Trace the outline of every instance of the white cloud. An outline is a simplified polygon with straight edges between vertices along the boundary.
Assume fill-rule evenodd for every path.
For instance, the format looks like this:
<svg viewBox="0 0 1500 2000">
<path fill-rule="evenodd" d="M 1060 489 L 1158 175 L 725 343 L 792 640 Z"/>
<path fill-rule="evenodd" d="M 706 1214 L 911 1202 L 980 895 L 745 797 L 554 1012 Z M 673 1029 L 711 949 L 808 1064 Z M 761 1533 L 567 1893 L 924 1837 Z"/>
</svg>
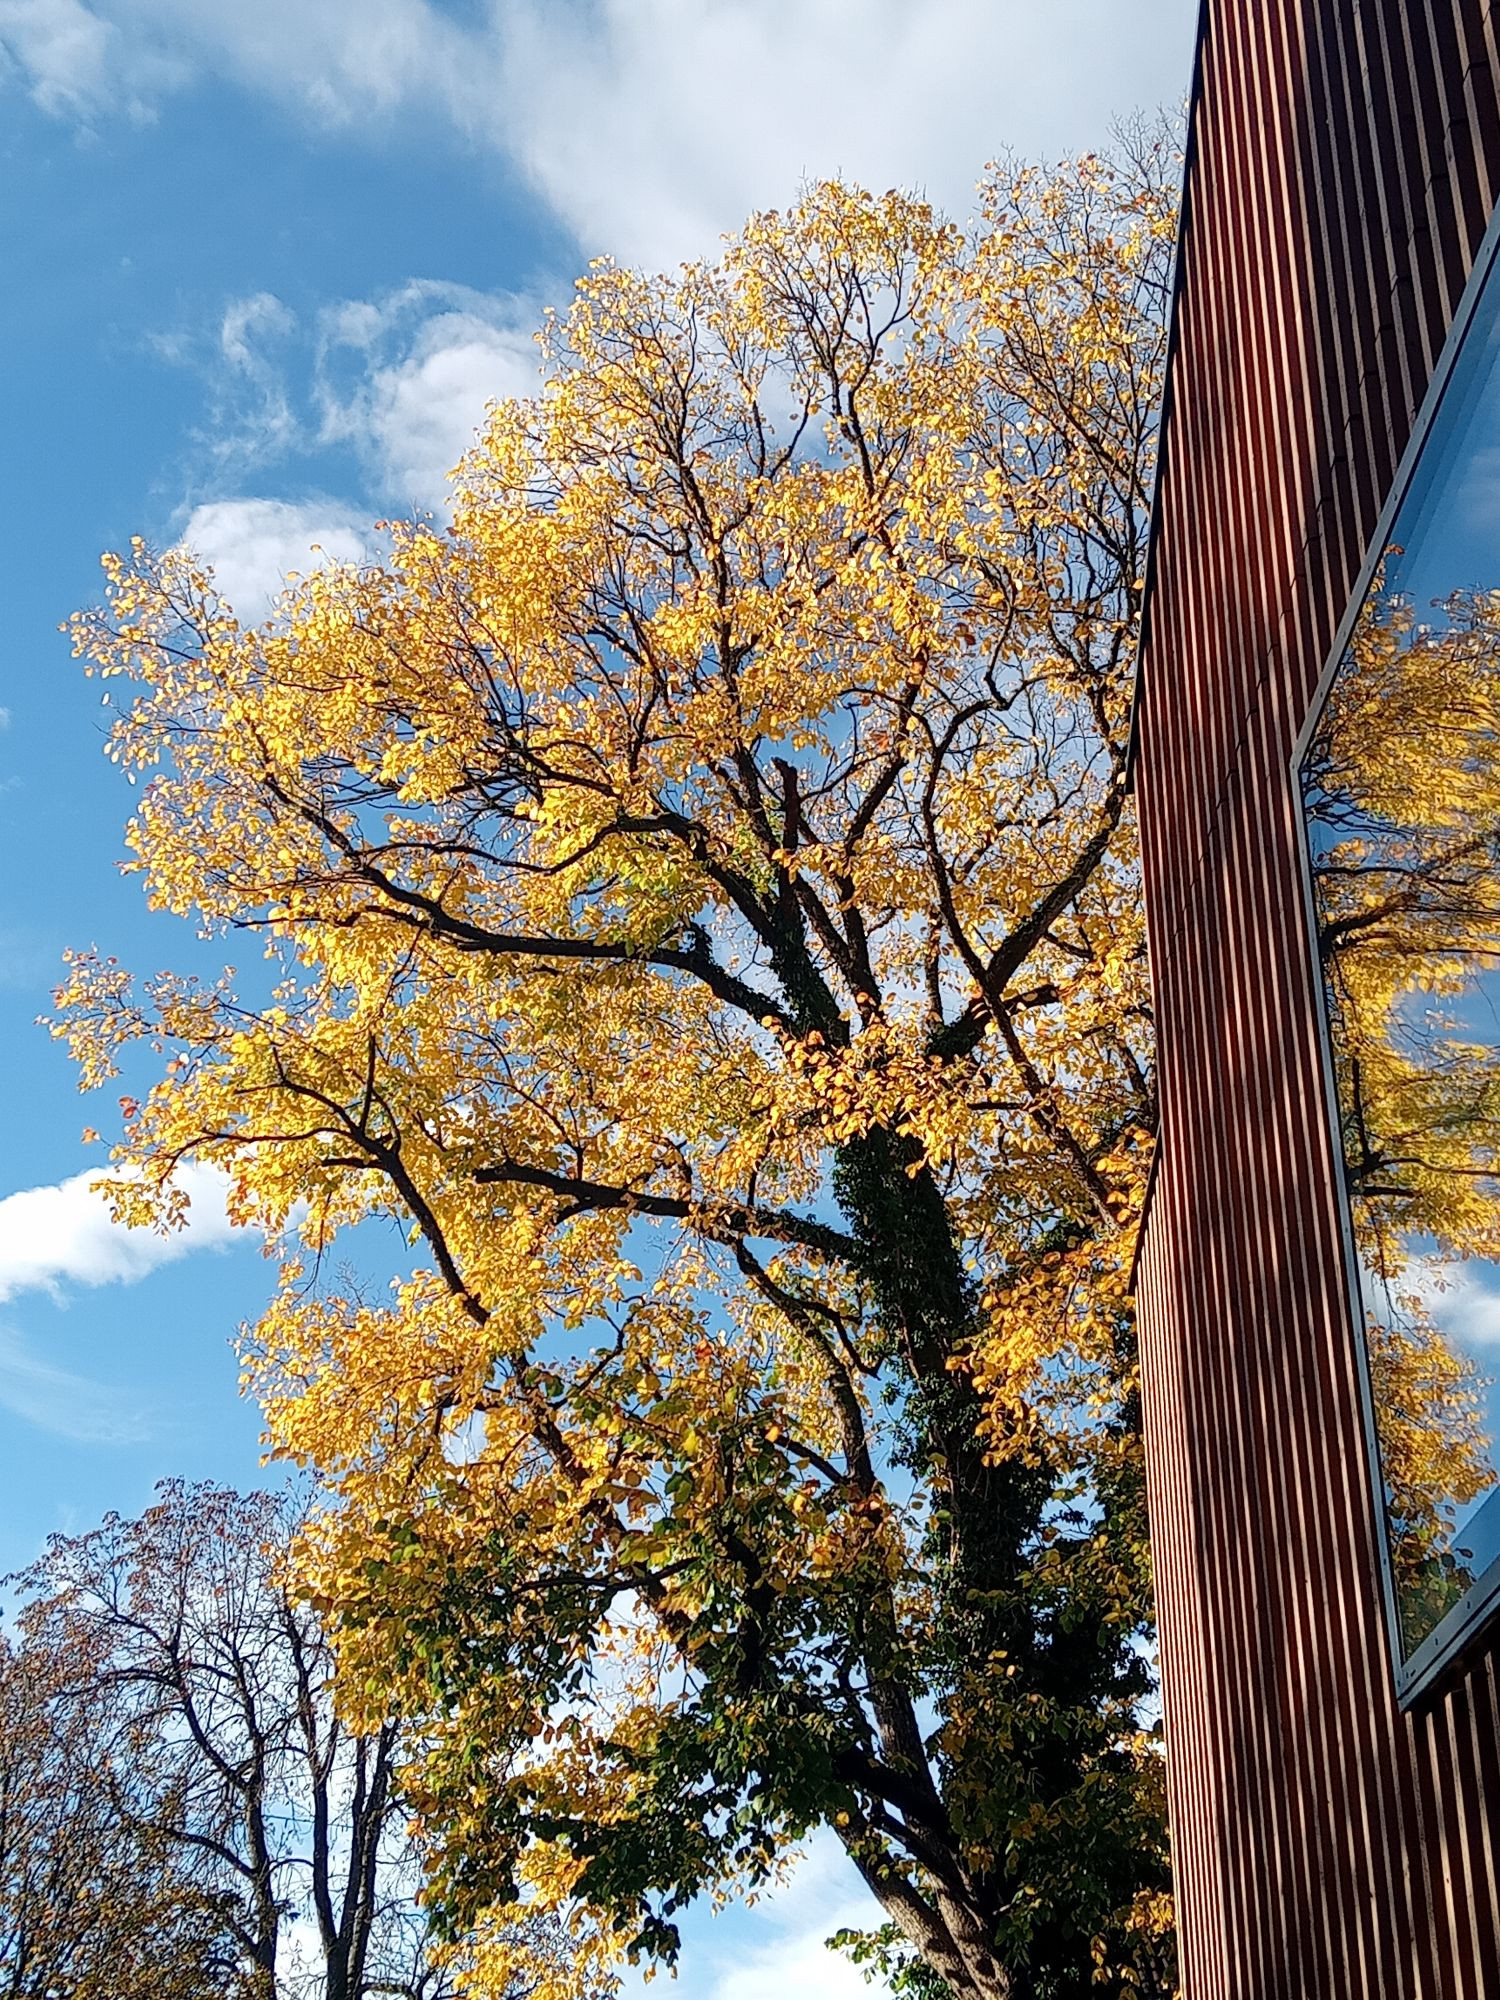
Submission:
<svg viewBox="0 0 1500 2000">
<path fill-rule="evenodd" d="M 1466 1274 L 1456 1302 L 1457 1314 L 1455 1329 L 1468 1345 L 1483 1349 L 1500 1350 L 1500 1291 L 1491 1290 L 1480 1280 L 1471 1274 Z"/>
<path fill-rule="evenodd" d="M 195 75 L 230 79 L 323 125 L 360 127 L 401 112 L 502 153 L 539 189 L 582 246 L 652 263 L 707 251 L 752 208 L 785 202 L 802 176 L 842 172 L 875 185 L 924 186 L 940 203 L 963 211 L 978 168 L 995 151 L 1049 152 L 1100 142 L 1113 115 L 1180 101 L 1187 89 L 1195 0 L 1064 0 L 925 0 L 622 0 L 495 0 L 467 23 L 423 0 L 94 0 L 0 0 L 0 38 L 39 104 L 56 113 L 94 117 L 157 99 Z"/>
<path fill-rule="evenodd" d="M 877 2000 L 889 1990 L 882 1982 L 871 1983 L 843 1953 L 829 1950 L 827 1940 L 841 1928 L 870 1929 L 879 1926 L 884 1917 L 830 1839 L 817 1841 L 785 1891 L 755 1906 L 754 1915 L 763 1919 L 768 1936 L 762 1941 L 720 1960 L 710 2000 Z"/>
<path fill-rule="evenodd" d="M 198 1249 L 223 1247 L 236 1237 L 226 1212 L 224 1177 L 214 1168 L 190 1163 L 177 1176 L 190 1204 L 185 1226 L 168 1234 L 124 1227 L 113 1220 L 106 1200 L 90 1186 L 108 1169 L 87 1170 L 57 1184 L 16 1192 L 0 1200 L 0 1303 L 28 1290 L 45 1290 L 57 1296 L 69 1284 L 88 1286 L 134 1282 Z"/>
<path fill-rule="evenodd" d="M 1435 1287 L 1429 1294 L 1429 1305 L 1435 1317 L 1467 1348 L 1500 1349 L 1500 1290 L 1490 1288 L 1500 1280 L 1500 1274 L 1492 1264 L 1471 1265 L 1458 1262 L 1441 1268 L 1441 1289 Z"/>
<path fill-rule="evenodd" d="M 297 331 L 296 317 L 276 295 L 264 291 L 230 301 L 221 317 L 213 360 L 218 396 L 209 440 L 219 460 L 262 460 L 285 452 L 299 441 L 299 425 L 289 396 L 287 373 L 275 350 L 289 342 Z M 158 341 L 159 351 L 166 352 L 168 342 Z"/>
<path fill-rule="evenodd" d="M 322 441 L 349 440 L 359 450 L 380 493 L 396 507 L 442 508 L 447 488 L 447 476 L 472 441 L 490 401 L 537 392 L 541 382 L 535 335 L 541 308 L 531 300 L 506 294 L 490 295 L 453 285 L 414 281 L 381 301 L 344 301 L 322 315 L 319 391 Z M 354 381 L 340 385 L 354 362 Z"/>
<path fill-rule="evenodd" d="M 171 47 L 191 51 L 203 66 L 265 93 L 301 105 L 314 119 L 335 126 L 393 110 L 405 102 L 437 102 L 459 118 L 481 89 L 485 37 L 466 30 L 425 0 L 258 0 L 133 0 L 132 13 L 146 31 Z"/>
<path fill-rule="evenodd" d="M 87 119 L 101 109 L 140 114 L 146 104 L 133 87 L 123 87 L 119 59 L 122 38 L 116 24 L 76 0 L 0 0 L 0 51 L 23 77 L 35 103 L 54 115 Z M 169 81 L 155 64 L 143 64 L 139 81 L 152 95 Z"/>
<path fill-rule="evenodd" d="M 317 499 L 297 502 L 265 498 L 237 498 L 204 503 L 191 512 L 178 539 L 213 570 L 219 592 L 244 624 L 256 623 L 268 614 L 291 572 L 306 574 L 322 561 L 359 563 L 371 554 L 371 538 L 356 511 L 337 502 Z"/>
<path fill-rule="evenodd" d="M 675 1991 L 688 2000 L 878 2000 L 890 1990 L 881 1982 L 870 1983 L 843 1954 L 827 1950 L 826 1940 L 840 1928 L 871 1929 L 885 1920 L 831 1834 L 818 1833 L 782 1883 L 747 1910 L 737 1908 L 704 1926 L 690 1918 L 684 1927 L 683 1961 L 678 1981 L 648 1983 L 637 1973 L 623 1982 L 627 2000 L 670 2000 Z M 720 1941 L 729 1932 L 734 1942 Z"/>
<path fill-rule="evenodd" d="M 713 2000 L 877 2000 L 882 1988 L 868 1984 L 860 1971 L 846 1957 L 828 1950 L 825 1941 L 832 1931 L 826 1919 L 746 1953 L 741 1962 L 718 1979 L 712 1990 Z"/>
<path fill-rule="evenodd" d="M 542 371 L 535 336 L 543 307 L 531 298 L 415 279 L 379 299 L 338 301 L 301 326 L 279 299 L 265 292 L 231 302 L 209 340 L 181 331 L 156 334 L 150 344 L 164 360 L 200 370 L 209 385 L 211 421 L 201 435 L 215 461 L 212 478 L 221 485 L 230 470 L 342 445 L 355 452 L 370 508 L 443 510 L 449 473 L 470 446 L 492 401 L 539 391 Z M 278 500 L 238 496 L 198 505 L 180 538 L 215 563 L 223 593 L 244 618 L 263 616 L 288 569 L 306 570 L 309 540 L 320 540 L 326 557 L 355 560 L 370 552 L 359 512 L 330 499 Z"/>
<path fill-rule="evenodd" d="M 228 80 L 293 106 L 322 125 L 341 126 L 392 111 L 405 103 L 432 103 L 458 124 L 471 125 L 481 113 L 487 72 L 493 72 L 492 36 L 464 29 L 426 0 L 239 0 L 94 0 L 0 0 L 0 41 L 42 109 L 91 121 L 123 110 L 133 114 L 205 76 Z"/>
<path fill-rule="evenodd" d="M 876 187 L 921 187 L 940 205 L 962 216 L 983 161 L 1004 149 L 1040 154 L 1102 143 L 1112 117 L 1180 102 L 1187 89 L 1195 8 L 1191 0 L 1054 0 L 1046 8 L 1024 0 L 774 0 L 528 0 L 510 11 L 507 146 L 585 246 L 651 264 L 703 252 L 755 208 L 786 203 L 803 178 L 840 174 Z"/>
<path fill-rule="evenodd" d="M 1471 1353 L 1500 1351 L 1500 1266 L 1490 1261 L 1447 1258 L 1437 1255 L 1413 1255 L 1391 1286 L 1397 1311 L 1403 1295 L 1416 1295 L 1445 1336 L 1459 1348 Z M 1362 1267 L 1367 1298 L 1378 1301 L 1384 1292 L 1384 1279 L 1367 1265 Z"/>
<path fill-rule="evenodd" d="M 258 374 L 263 373 L 264 363 L 259 344 L 268 335 L 289 333 L 295 326 L 295 316 L 273 293 L 261 292 L 231 302 L 224 312 L 220 328 L 220 346 L 225 359 L 235 368 L 245 373 Z"/>
<path fill-rule="evenodd" d="M 154 1433 L 156 1426 L 148 1410 L 130 1402 L 128 1392 L 47 1363 L 33 1355 L 12 1329 L 0 1326 L 0 1407 L 47 1432 L 85 1443 L 124 1443 L 141 1441 Z"/>
</svg>

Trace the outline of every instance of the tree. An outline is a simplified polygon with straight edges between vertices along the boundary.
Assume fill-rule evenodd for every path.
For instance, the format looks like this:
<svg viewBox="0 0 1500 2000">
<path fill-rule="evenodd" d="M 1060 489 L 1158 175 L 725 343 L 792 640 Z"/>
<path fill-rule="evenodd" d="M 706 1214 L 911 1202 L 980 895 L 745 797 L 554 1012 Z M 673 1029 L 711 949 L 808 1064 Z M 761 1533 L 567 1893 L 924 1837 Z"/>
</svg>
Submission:
<svg viewBox="0 0 1500 2000">
<path fill-rule="evenodd" d="M 397 1727 L 388 1719 L 363 1736 L 346 1729 L 332 1707 L 332 1656 L 317 1616 L 294 1596 L 283 1573 L 289 1534 L 301 1512 L 287 1498 L 171 1482 L 138 1521 L 112 1516 L 84 1536 L 53 1538 L 43 1559 L 17 1580 L 28 1599 L 19 1621 L 26 1641 L 14 1664 L 46 1660 L 54 1747 L 123 1860 L 115 1869 L 134 1897 L 160 1909 L 163 1878 L 186 1909 L 211 1914 L 220 1985 L 241 2000 L 281 2000 L 301 1992 L 327 2000 L 364 2000 L 376 1994 L 450 2000 L 463 1954 L 440 1949 L 413 1898 L 418 1879 L 395 1777 Z M 119 1896 L 98 1918 L 104 1984 L 80 1992 L 120 1993 L 115 1959 L 139 1926 L 118 1917 Z M 59 1848 L 58 1863 L 91 1872 L 90 1850 L 69 1839 Z M 142 1994 L 168 1993 L 151 1965 Z M 56 1983 L 16 1989 L 52 1995 Z M 210 1989 L 187 1982 L 195 2000 Z"/>
<path fill-rule="evenodd" d="M 591 1912 L 597 1963 L 622 1946 L 670 1959 L 683 1902 L 763 1879 L 787 1841 L 831 1825 L 890 1920 L 859 1949 L 911 1983 L 984 1998 L 1154 1991 L 1167 1882 L 1159 1754 L 1141 1720 L 1149 1598 L 1127 1263 L 1155 1119 L 1142 929 L 1124 757 L 1172 234 L 1168 146 L 1142 139 L 1057 172 L 992 172 L 968 240 L 915 199 L 824 184 L 671 280 L 595 264 L 543 337 L 544 393 L 496 408 L 455 484 L 452 527 L 394 525 L 384 563 L 317 570 L 257 629 L 243 629 L 184 551 L 109 560 L 110 605 L 76 625 L 92 668 L 142 683 L 115 723 L 112 754 L 149 783 L 128 837 L 154 904 L 264 941 L 275 985 L 259 999 L 169 976 L 138 990 L 110 959 L 73 959 L 58 1022 L 93 1085 L 146 1045 L 171 1050 L 165 1076 L 126 1112 L 112 1196 L 126 1219 L 172 1224 L 185 1157 L 224 1167 L 238 1216 L 303 1237 L 249 1357 L 279 1450 L 318 1467 L 333 1499 L 305 1559 L 334 1620 L 350 1714 L 415 1716 L 427 1747 L 413 1782 L 451 1922 L 498 1924 L 514 1898 Z M 419 1262 L 377 1306 L 322 1277 L 338 1233 L 383 1214 L 409 1231 Z"/>
<path fill-rule="evenodd" d="M 0 1992 L 9 2000 L 206 2000 L 231 1991 L 232 1962 L 225 1954 L 220 1910 L 173 1864 L 173 1858 L 115 1806 L 118 1787 L 106 1781 L 98 1753 L 96 1713 L 72 1696 L 80 1665 L 76 1655 L 60 1656 L 39 1642 L 0 1641 Z"/>
</svg>

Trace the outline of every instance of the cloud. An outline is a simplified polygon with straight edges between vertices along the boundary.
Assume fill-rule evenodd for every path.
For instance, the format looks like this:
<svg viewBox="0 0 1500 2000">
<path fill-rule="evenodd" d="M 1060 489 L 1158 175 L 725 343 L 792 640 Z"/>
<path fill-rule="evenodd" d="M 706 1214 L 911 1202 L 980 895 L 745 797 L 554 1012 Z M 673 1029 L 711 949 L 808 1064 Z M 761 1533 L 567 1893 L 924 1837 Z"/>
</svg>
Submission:
<svg viewBox="0 0 1500 2000">
<path fill-rule="evenodd" d="M 322 127 L 359 129 L 404 114 L 428 141 L 435 129 L 502 154 L 539 190 L 582 247 L 653 264 L 706 251 L 753 208 L 786 202 L 803 176 L 839 172 L 876 185 L 924 186 L 940 203 L 962 211 L 981 162 L 1000 148 L 1046 153 L 1100 142 L 1111 116 L 1182 100 L 1188 80 L 1196 0 L 1054 0 L 1045 8 L 1020 0 L 762 0 L 494 0 L 463 18 L 423 0 L 93 0 L 0 0 L 0 41 L 36 101 L 51 113 L 95 119 L 155 102 L 195 78 L 219 78 L 280 102 Z"/>
<path fill-rule="evenodd" d="M 877 2000 L 880 1990 L 867 1983 L 861 1971 L 842 1955 L 829 1951 L 825 1942 L 834 1927 L 825 1918 L 809 1927 L 746 1953 L 739 1963 L 718 1979 L 712 1990 L 713 2000 Z"/>
<path fill-rule="evenodd" d="M 831 1835 L 817 1834 L 783 1883 L 748 1909 L 736 1909 L 701 1926 L 690 1916 L 684 1928 L 684 1960 L 692 1975 L 683 1981 L 695 2000 L 878 2000 L 889 1991 L 882 1983 L 870 1983 L 843 1954 L 827 1950 L 826 1941 L 839 1928 L 870 1929 L 885 1919 Z M 648 1983 L 638 1974 L 628 1975 L 623 1989 L 629 2000 L 652 2000 L 663 1992 L 661 1982 Z"/>
<path fill-rule="evenodd" d="M 113 1220 L 106 1200 L 90 1187 L 106 1169 L 88 1170 L 54 1185 L 23 1190 L 0 1200 L 0 1303 L 29 1290 L 44 1290 L 56 1296 L 70 1283 L 91 1287 L 112 1283 L 132 1283 L 200 1248 L 221 1248 L 237 1238 L 225 1208 L 223 1176 L 213 1168 L 189 1163 L 177 1175 L 190 1203 L 186 1226 L 169 1234 L 123 1227 Z"/>
<path fill-rule="evenodd" d="M 491 401 L 537 393 L 541 378 L 535 335 L 542 310 L 537 302 L 511 294 L 485 294 L 460 286 L 415 280 L 380 301 L 345 301 L 321 315 L 317 389 L 321 442 L 349 441 L 359 450 L 378 492 L 397 508 L 443 508 L 449 473 L 470 445 Z"/>
<path fill-rule="evenodd" d="M 1445 1288 L 1431 1297 L 1429 1302 L 1435 1316 L 1463 1345 L 1473 1348 L 1500 1349 L 1500 1290 L 1492 1289 L 1472 1267 L 1449 1265 L 1444 1272 Z M 1493 1266 L 1480 1266 L 1481 1270 L 1493 1280 L 1500 1277 Z"/>
<path fill-rule="evenodd" d="M 1454 1259 L 1428 1255 L 1412 1257 L 1392 1287 L 1398 1301 L 1403 1292 L 1415 1293 L 1445 1335 L 1464 1351 L 1500 1350 L 1500 1267 L 1491 1262 Z M 1378 1273 L 1365 1266 L 1364 1279 L 1368 1296 L 1378 1299 L 1385 1285 Z"/>
<path fill-rule="evenodd" d="M 839 175 L 876 187 L 921 187 L 941 206 L 963 215 L 982 162 L 1003 148 L 1041 154 L 1101 143 L 1114 116 L 1181 101 L 1187 87 L 1196 7 L 1188 0 L 1056 0 L 1044 9 L 1022 0 L 727 0 L 527 0 L 509 11 L 507 143 L 514 158 L 585 247 L 652 264 L 704 252 L 755 208 L 786 203 L 804 178 Z"/>
<path fill-rule="evenodd" d="M 491 36 L 465 29 L 424 0 L 258 0 L 252 7 L 232 0 L 94 0 L 0 0 L 0 41 L 41 109 L 93 123 L 121 111 L 140 117 L 167 96 L 205 78 L 230 81 L 295 108 L 320 125 L 337 128 L 394 111 L 406 103 L 432 104 L 458 125 L 469 127 L 482 113 Z"/>
<path fill-rule="evenodd" d="M 213 436 L 216 453 L 220 458 L 269 458 L 287 450 L 297 442 L 299 428 L 288 393 L 286 375 L 270 351 L 296 334 L 296 316 L 274 295 L 265 291 L 230 301 L 220 320 L 217 344 L 223 403 L 234 407 L 234 420 L 229 423 L 225 407 L 217 413 Z"/>
<path fill-rule="evenodd" d="M 178 538 L 213 570 L 219 592 L 245 625 L 261 621 L 271 609 L 291 572 L 306 574 L 322 561 L 360 563 L 372 554 L 372 539 L 358 512 L 340 503 L 319 498 L 297 502 L 266 498 L 239 498 L 203 503 L 189 515 Z"/>
<path fill-rule="evenodd" d="M 880 1983 L 872 1985 L 844 1955 L 827 1949 L 827 1939 L 840 1928 L 871 1929 L 885 1920 L 831 1835 L 816 1835 L 785 1885 L 753 1906 L 751 1920 L 765 1940 L 719 1956 L 709 2000 L 877 2000 L 888 1990 Z"/>
<path fill-rule="evenodd" d="M 295 316 L 276 296 L 267 292 L 260 292 L 231 302 L 224 312 L 220 327 L 220 346 L 225 359 L 238 370 L 255 375 L 263 373 L 264 364 L 258 343 L 269 334 L 288 334 L 295 326 Z"/>
<path fill-rule="evenodd" d="M 79 0 L 0 0 L 0 56 L 22 77 L 33 100 L 46 112 L 88 122 L 101 112 L 146 118 L 155 100 L 187 79 L 188 69 L 151 44 L 132 46 L 104 10 L 93 11 Z"/>
<path fill-rule="evenodd" d="M 208 388 L 211 420 L 199 434 L 212 460 L 211 481 L 221 487 L 232 471 L 288 458 L 343 446 L 354 453 L 370 510 L 444 509 L 448 475 L 472 443 L 491 401 L 538 392 L 542 377 L 535 335 L 543 310 L 537 299 L 428 280 L 414 280 L 379 298 L 335 301 L 301 324 L 276 296 L 264 292 L 230 302 L 209 338 L 181 330 L 154 334 L 149 344 L 162 360 L 200 372 Z M 359 513 L 340 502 L 315 498 L 291 501 L 233 496 L 199 504 L 180 537 L 215 563 L 223 593 L 243 617 L 260 617 L 274 599 L 287 569 L 306 570 L 309 541 L 319 539 L 327 556 L 356 561 L 369 552 Z"/>
<path fill-rule="evenodd" d="M 12 1329 L 0 1325 L 0 1408 L 48 1432 L 79 1442 L 117 1444 L 143 1441 L 155 1433 L 157 1426 L 148 1409 L 130 1403 L 127 1392 L 44 1362 L 32 1354 Z"/>
<path fill-rule="evenodd" d="M 290 308 L 273 293 L 263 290 L 229 299 L 210 326 L 151 330 L 142 336 L 142 346 L 162 364 L 191 369 L 203 379 L 210 397 L 206 421 L 194 434 L 222 477 L 226 466 L 256 464 L 287 455 L 307 441 L 306 425 L 298 412 L 291 387 L 309 337 Z"/>
</svg>

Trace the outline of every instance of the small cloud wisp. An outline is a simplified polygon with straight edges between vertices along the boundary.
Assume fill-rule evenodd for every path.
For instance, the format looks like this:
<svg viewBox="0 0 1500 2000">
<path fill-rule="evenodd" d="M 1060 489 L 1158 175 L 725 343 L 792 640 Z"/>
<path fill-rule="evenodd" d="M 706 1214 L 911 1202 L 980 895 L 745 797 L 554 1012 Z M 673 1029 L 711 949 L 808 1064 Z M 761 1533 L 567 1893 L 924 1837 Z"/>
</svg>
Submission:
<svg viewBox="0 0 1500 2000">
<path fill-rule="evenodd" d="M 48 1363 L 31 1353 L 14 1329 L 0 1325 L 0 1408 L 43 1431 L 80 1443 L 117 1445 L 143 1442 L 157 1434 L 158 1426 L 147 1409 L 131 1402 L 129 1392 Z"/>
</svg>

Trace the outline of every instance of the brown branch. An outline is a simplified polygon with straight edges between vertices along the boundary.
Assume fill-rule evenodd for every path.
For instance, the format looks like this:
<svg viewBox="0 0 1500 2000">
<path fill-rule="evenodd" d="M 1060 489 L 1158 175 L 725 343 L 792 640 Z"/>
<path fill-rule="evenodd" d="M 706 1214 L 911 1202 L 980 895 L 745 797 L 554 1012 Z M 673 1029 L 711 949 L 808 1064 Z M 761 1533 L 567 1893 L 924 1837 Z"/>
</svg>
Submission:
<svg viewBox="0 0 1500 2000">
<path fill-rule="evenodd" d="M 577 1211 L 626 1210 L 660 1218 L 692 1221 L 717 1240 L 734 1241 L 746 1235 L 792 1243 L 854 1266 L 860 1255 L 855 1240 L 832 1226 L 784 1210 L 659 1195 L 517 1162 L 509 1162 L 477 1169 L 473 1178 L 481 1184 L 511 1184 L 534 1187 L 567 1198 Z"/>
</svg>

